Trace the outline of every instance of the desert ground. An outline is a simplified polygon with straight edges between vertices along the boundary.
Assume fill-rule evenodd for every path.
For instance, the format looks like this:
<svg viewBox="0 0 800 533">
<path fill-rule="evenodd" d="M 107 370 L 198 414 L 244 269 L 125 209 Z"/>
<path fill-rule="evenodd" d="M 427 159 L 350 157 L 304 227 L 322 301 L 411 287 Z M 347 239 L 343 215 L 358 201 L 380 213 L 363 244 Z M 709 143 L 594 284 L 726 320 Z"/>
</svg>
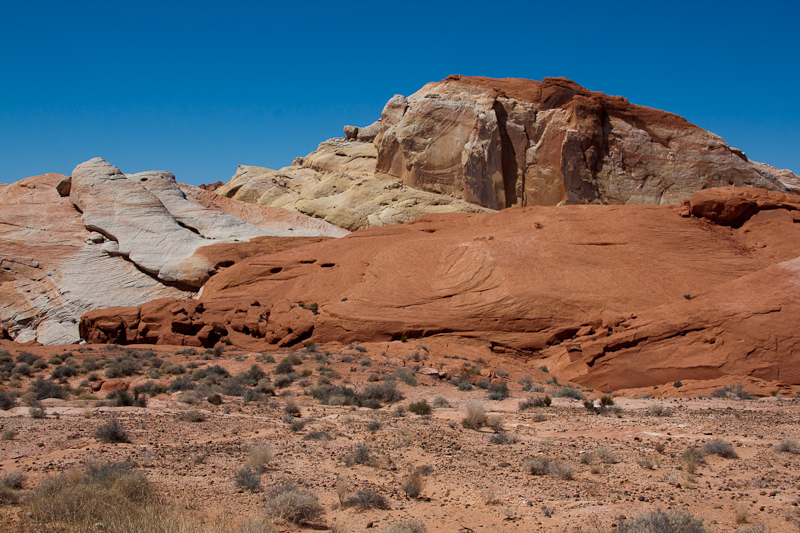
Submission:
<svg viewBox="0 0 800 533">
<path fill-rule="evenodd" d="M 181 347 L 100 345 L 20 348 L 8 342 L 0 355 L 0 389 L 5 400 L 0 416 L 0 524 L 5 531 L 109 530 L 218 531 L 440 531 L 444 532 L 617 531 L 647 512 L 688 513 L 712 532 L 800 531 L 800 445 L 798 389 L 752 379 L 743 382 L 687 381 L 635 390 L 595 391 L 563 383 L 538 360 L 491 352 L 488 348 L 432 338 L 418 341 L 309 346 L 292 351 L 248 352 L 227 345 L 208 350 Z M 81 485 L 102 465 L 144 475 L 170 525 L 124 528 L 108 518 L 85 517 L 62 500 L 45 510 L 42 502 L 53 486 Z M 312 503 L 294 515 L 277 503 L 287 491 Z"/>
</svg>

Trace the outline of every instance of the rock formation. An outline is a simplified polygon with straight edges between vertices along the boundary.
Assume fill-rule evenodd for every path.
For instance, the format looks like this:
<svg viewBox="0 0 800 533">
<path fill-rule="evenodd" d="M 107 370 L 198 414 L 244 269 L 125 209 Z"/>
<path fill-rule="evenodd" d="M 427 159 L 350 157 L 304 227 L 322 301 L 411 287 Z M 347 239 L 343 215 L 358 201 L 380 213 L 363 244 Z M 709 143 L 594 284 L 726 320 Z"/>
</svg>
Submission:
<svg viewBox="0 0 800 533">
<path fill-rule="evenodd" d="M 790 325 L 800 317 L 797 289 L 800 272 L 795 264 L 800 253 L 800 202 L 796 196 L 754 189 L 727 188 L 700 192 L 682 206 L 616 206 L 586 205 L 506 209 L 494 214 L 429 215 L 404 224 L 361 231 L 347 237 L 244 260 L 208 280 L 198 301 L 187 304 L 169 298 L 145 306 L 92 312 L 82 318 L 81 333 L 88 340 L 208 345 L 222 338 L 252 349 L 296 345 L 306 340 L 350 342 L 445 336 L 469 343 L 488 343 L 496 350 L 517 352 L 524 357 L 543 358 L 564 374 L 593 386 L 661 382 L 701 375 L 706 379 L 732 372 L 800 381 L 800 376 L 784 367 L 797 357 L 796 336 Z"/>
<path fill-rule="evenodd" d="M 51 173 L 0 187 L 0 329 L 19 342 L 37 341 L 46 344 L 62 344 L 79 341 L 78 320 L 84 312 L 113 305 L 138 305 L 153 299 L 166 297 L 183 298 L 191 296 L 209 276 L 254 253 L 286 247 L 264 241 L 277 238 L 296 243 L 298 237 L 338 236 L 347 232 L 326 223 L 280 209 L 267 209 L 231 200 L 203 203 L 189 201 L 169 172 L 150 172 L 127 176 L 98 157 L 78 166 L 71 177 Z M 205 194 L 188 186 L 190 199 Z M 246 221 L 236 217 L 236 213 L 246 213 Z"/>
<path fill-rule="evenodd" d="M 240 167 L 230 181 L 216 192 L 244 201 L 296 210 L 353 230 L 405 221 L 429 213 L 486 211 L 521 206 L 593 203 L 610 204 L 677 204 L 697 190 L 725 186 L 748 186 L 780 191 L 796 190 L 799 178 L 791 172 L 749 161 L 742 151 L 728 146 L 723 139 L 673 114 L 629 103 L 626 99 L 590 91 L 565 78 L 546 78 L 542 81 L 451 76 L 441 82 L 428 84 L 408 98 L 396 94 L 386 105 L 379 121 L 365 128 L 345 126 L 345 138 L 323 142 L 315 152 L 278 171 L 256 167 Z"/>
</svg>

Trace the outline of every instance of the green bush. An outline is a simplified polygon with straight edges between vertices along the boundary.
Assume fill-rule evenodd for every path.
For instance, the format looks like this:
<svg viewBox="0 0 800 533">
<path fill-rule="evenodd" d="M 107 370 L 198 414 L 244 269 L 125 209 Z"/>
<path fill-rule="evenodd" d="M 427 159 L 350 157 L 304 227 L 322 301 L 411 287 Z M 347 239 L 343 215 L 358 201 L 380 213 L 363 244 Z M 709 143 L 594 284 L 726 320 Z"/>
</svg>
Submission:
<svg viewBox="0 0 800 533">
<path fill-rule="evenodd" d="M 409 405 L 408 410 L 413 413 L 419 415 L 428 415 L 431 413 L 432 409 L 431 405 L 423 398 L 421 401 L 414 402 Z"/>
</svg>

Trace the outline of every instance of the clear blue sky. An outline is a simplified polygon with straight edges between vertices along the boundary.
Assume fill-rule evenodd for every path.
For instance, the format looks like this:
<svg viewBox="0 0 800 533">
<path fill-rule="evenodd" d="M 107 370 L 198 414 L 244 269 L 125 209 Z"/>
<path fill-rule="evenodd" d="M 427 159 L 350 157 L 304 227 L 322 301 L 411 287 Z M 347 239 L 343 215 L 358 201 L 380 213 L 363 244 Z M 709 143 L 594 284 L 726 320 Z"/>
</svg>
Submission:
<svg viewBox="0 0 800 533">
<path fill-rule="evenodd" d="M 99 155 L 128 172 L 168 170 L 187 183 L 227 181 L 240 163 L 278 168 L 311 151 L 324 139 L 340 135 L 344 124 L 365 125 L 378 118 L 384 103 L 395 93 L 408 95 L 426 83 L 454 74 L 533 78 L 565 75 L 590 89 L 627 97 L 631 102 L 672 111 L 720 135 L 751 158 L 800 173 L 800 63 L 798 39 L 800 2 L 675 1 L 597 2 L 387 2 L 375 1 L 213 2 L 1 1 L 0 11 L 0 183 L 48 172 L 70 173 L 77 163 Z"/>
</svg>

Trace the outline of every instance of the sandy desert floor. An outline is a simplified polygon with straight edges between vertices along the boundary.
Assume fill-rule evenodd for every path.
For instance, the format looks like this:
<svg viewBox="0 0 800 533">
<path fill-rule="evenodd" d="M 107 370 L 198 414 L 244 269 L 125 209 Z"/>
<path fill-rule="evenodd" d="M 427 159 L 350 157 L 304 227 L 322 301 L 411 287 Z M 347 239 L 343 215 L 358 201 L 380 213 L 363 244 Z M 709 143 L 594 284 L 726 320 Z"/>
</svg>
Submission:
<svg viewBox="0 0 800 533">
<path fill-rule="evenodd" d="M 570 531 L 611 531 L 622 520 L 649 510 L 684 511 L 704 520 L 710 531 L 800 531 L 800 402 L 794 389 L 756 381 L 742 381 L 739 395 L 732 382 L 728 399 L 715 392 L 725 384 L 687 382 L 637 390 L 595 391 L 567 387 L 534 362 L 437 341 L 421 344 L 396 342 L 256 353 L 226 347 L 220 355 L 181 348 L 95 346 L 24 349 L 45 362 L 29 364 L 29 371 L 5 376 L 0 389 L 21 396 L 13 408 L 0 412 L 0 475 L 24 474 L 13 499 L 0 506 L 0 529 L 15 530 L 28 528 L 26 498 L 44 479 L 96 461 L 131 461 L 176 505 L 215 524 L 226 517 L 257 517 L 265 514 L 265 501 L 273 487 L 289 482 L 318 497 L 325 514 L 306 524 L 277 521 L 278 530 L 379 531 L 392 524 L 418 519 L 431 531 L 455 532 Z M 37 376 L 50 378 L 57 367 L 77 368 L 78 374 L 60 379 L 72 391 L 67 399 L 46 398 L 31 411 L 29 386 Z M 97 391 L 116 358 L 116 371 L 132 393 L 137 385 L 150 387 L 146 407 L 120 406 L 110 381 Z M 381 401 L 380 409 L 347 405 L 346 386 L 360 393 L 370 386 L 401 392 L 400 401 Z M 120 422 L 131 442 L 105 443 L 95 432 L 114 418 Z M 260 487 L 250 491 L 235 479 L 247 464 L 266 466 L 246 479 Z M 614 402 L 599 414 L 583 405 L 581 394 L 591 401 L 610 395 Z M 479 418 L 482 405 L 489 419 L 475 428 L 464 427 L 467 412 Z M 414 414 L 408 408 L 425 399 L 431 414 Z M 551 406 L 526 406 L 530 398 L 553 397 Z M 219 365 L 229 376 L 217 379 L 202 370 Z M 705 457 L 687 458 L 686 449 L 706 449 Z M 8 349 L 13 364 L 20 354 Z"/>
</svg>

